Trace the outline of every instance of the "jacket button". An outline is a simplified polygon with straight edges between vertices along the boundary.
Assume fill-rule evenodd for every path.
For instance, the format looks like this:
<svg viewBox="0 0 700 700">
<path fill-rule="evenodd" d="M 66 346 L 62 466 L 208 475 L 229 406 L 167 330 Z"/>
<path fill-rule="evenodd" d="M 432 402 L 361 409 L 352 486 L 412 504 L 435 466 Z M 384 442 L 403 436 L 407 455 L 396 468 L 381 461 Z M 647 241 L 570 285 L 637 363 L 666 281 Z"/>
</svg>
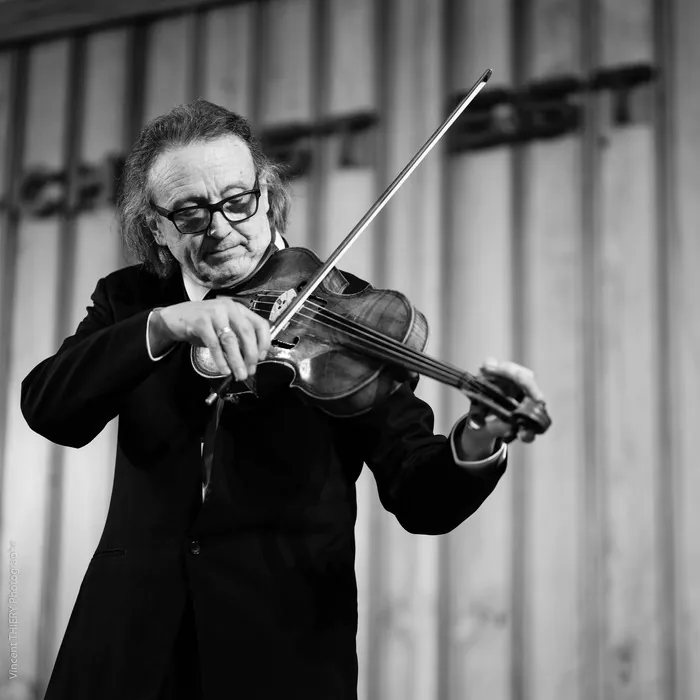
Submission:
<svg viewBox="0 0 700 700">
<path fill-rule="evenodd" d="M 189 544 L 189 550 L 190 554 L 195 555 L 199 555 L 201 551 L 201 546 L 199 541 L 197 540 L 192 540 Z"/>
</svg>

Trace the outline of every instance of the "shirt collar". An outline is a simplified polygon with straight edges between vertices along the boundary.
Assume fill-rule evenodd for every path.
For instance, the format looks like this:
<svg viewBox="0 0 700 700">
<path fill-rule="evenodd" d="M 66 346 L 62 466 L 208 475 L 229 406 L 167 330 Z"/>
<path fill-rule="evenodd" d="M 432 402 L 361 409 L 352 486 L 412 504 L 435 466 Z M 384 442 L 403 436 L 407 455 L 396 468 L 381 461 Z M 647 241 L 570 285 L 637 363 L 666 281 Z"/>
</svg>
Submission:
<svg viewBox="0 0 700 700">
<path fill-rule="evenodd" d="M 203 299 L 210 290 L 210 288 L 186 275 L 181 271 L 184 285 L 187 295 L 190 301 L 199 301 Z M 274 244 L 277 249 L 281 249 L 287 247 L 287 244 L 279 233 L 275 231 L 274 238 Z"/>
</svg>

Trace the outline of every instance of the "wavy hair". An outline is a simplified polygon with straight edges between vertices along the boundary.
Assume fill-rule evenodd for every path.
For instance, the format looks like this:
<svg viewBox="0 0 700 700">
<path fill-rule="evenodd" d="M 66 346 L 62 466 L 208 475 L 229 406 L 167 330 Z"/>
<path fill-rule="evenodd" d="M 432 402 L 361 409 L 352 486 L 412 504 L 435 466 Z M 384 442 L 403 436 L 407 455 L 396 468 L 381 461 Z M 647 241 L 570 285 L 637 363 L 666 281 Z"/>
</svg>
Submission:
<svg viewBox="0 0 700 700">
<path fill-rule="evenodd" d="M 259 180 L 267 185 L 269 206 L 267 214 L 271 229 L 281 234 L 285 233 L 291 200 L 289 185 L 283 176 L 281 168 L 264 155 L 259 141 L 252 133 L 249 122 L 243 117 L 225 108 L 202 99 L 198 99 L 176 107 L 167 113 L 153 119 L 145 127 L 127 157 L 122 174 L 117 202 L 117 216 L 124 248 L 159 277 L 168 277 L 177 267 L 178 263 L 168 248 L 157 244 L 149 225 L 156 215 L 150 205 L 149 173 L 157 157 L 168 149 L 182 147 L 200 141 L 207 141 L 232 135 L 242 139 L 249 148 Z"/>
</svg>

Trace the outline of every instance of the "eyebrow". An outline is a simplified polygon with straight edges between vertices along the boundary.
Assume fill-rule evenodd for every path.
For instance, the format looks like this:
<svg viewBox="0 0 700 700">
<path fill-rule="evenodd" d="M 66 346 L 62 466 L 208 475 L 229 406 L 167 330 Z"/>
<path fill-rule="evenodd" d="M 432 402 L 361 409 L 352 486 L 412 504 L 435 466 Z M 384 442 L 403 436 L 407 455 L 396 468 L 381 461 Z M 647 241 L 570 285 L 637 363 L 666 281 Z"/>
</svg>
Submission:
<svg viewBox="0 0 700 700">
<path fill-rule="evenodd" d="M 170 210 L 173 211 L 190 206 L 195 206 L 201 204 L 208 204 L 209 200 L 205 197 L 200 195 L 184 195 L 174 200 L 169 206 Z M 255 182 L 249 190 L 244 183 L 238 182 L 227 185 L 221 192 L 222 199 L 226 199 L 226 193 L 234 189 L 240 189 L 242 193 L 254 190 Z"/>
</svg>

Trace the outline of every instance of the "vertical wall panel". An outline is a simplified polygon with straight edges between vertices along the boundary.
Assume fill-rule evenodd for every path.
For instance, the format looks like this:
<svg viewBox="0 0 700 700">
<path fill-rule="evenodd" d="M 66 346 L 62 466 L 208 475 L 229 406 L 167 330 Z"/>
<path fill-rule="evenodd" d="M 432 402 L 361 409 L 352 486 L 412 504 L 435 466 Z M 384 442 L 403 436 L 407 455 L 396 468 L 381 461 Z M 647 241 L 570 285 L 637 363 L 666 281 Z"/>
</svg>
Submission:
<svg viewBox="0 0 700 700">
<path fill-rule="evenodd" d="M 579 575 L 587 567 L 581 567 L 581 475 L 585 467 L 583 401 L 587 383 L 583 373 L 582 277 L 581 182 L 580 136 L 576 134 L 527 147 L 526 155 L 526 184 L 524 257 L 525 281 L 525 364 L 535 369 L 537 382 L 546 395 L 555 425 L 528 449 L 524 477 L 527 482 L 526 615 L 525 667 L 529 670 L 522 696 L 539 700 L 583 699 L 578 686 L 580 657 L 581 621 Z M 527 81 L 579 73 L 578 4 L 575 0 L 534 0 L 530 5 L 528 45 L 533 48 L 526 73 Z"/>
<path fill-rule="evenodd" d="M 329 0 L 332 7 L 329 30 L 330 56 L 335 76 L 342 76 L 342 79 L 331 79 L 327 89 L 329 94 L 328 101 L 330 114 L 342 114 L 352 110 L 373 109 L 375 105 L 374 85 L 372 79 L 375 69 L 377 56 L 373 20 L 374 3 L 364 0 Z"/>
<path fill-rule="evenodd" d="M 5 165 L 10 154 L 8 139 L 11 120 L 11 73 L 13 53 L 8 50 L 6 51 L 0 51 L 0 166 L 0 196 L 3 202 L 6 202 L 7 192 L 6 169 Z"/>
<path fill-rule="evenodd" d="M 189 15 L 183 15 L 158 21 L 149 28 L 148 43 L 144 121 L 149 120 L 169 110 L 176 105 L 187 102 L 190 98 L 189 92 L 192 81 L 192 73 L 194 66 L 192 53 L 193 45 L 193 18 Z"/>
<path fill-rule="evenodd" d="M 678 609 L 677 570 L 678 512 L 674 498 L 682 469 L 678 462 L 678 441 L 675 433 L 673 368 L 671 364 L 674 350 L 670 334 L 672 329 L 671 306 L 673 297 L 671 260 L 673 248 L 678 239 L 678 217 L 673 203 L 677 187 L 674 146 L 675 131 L 672 127 L 672 121 L 676 72 L 674 64 L 674 35 L 672 30 L 673 4 L 655 0 L 652 4 L 653 18 L 654 59 L 658 66 L 658 75 L 665 76 L 656 82 L 654 93 L 655 150 L 656 228 L 656 256 L 658 281 L 657 324 L 656 322 L 658 404 L 655 418 L 658 428 L 658 454 L 654 488 L 657 495 L 657 528 L 659 559 L 659 583 L 658 587 L 661 693 L 666 697 L 677 699 L 679 687 L 683 686 L 678 677 L 679 650 L 676 645 L 678 628 L 676 617 Z"/>
<path fill-rule="evenodd" d="M 606 564 L 607 648 L 605 658 L 606 695 L 618 698 L 660 698 L 663 671 L 660 665 L 657 516 L 656 469 L 661 469 L 656 414 L 659 396 L 654 379 L 658 365 L 656 338 L 658 313 L 658 279 L 656 263 L 653 126 L 642 114 L 641 123 L 615 125 L 610 99 L 603 98 L 600 116 L 601 209 L 599 263 L 601 306 L 598 310 L 603 356 L 597 379 L 600 387 L 600 451 L 607 525 Z M 651 2 L 608 0 L 602 3 L 600 66 L 652 59 Z"/>
<path fill-rule="evenodd" d="M 700 642 L 700 509 L 697 504 L 700 491 L 700 470 L 698 466 L 698 426 L 700 422 L 700 315 L 697 308 L 700 295 L 700 276 L 697 271 L 700 260 L 700 237 L 698 229 L 700 218 L 700 201 L 697 184 L 700 180 L 700 72 L 697 68 L 700 64 L 700 4 L 693 0 L 676 0 L 674 7 L 673 41 L 674 71 L 671 89 L 673 98 L 672 140 L 675 169 L 673 174 L 677 189 L 670 203 L 677 217 L 678 231 L 659 232 L 670 240 L 671 279 L 670 324 L 673 405 L 664 407 L 671 412 L 678 479 L 675 506 L 678 539 L 676 545 L 678 564 L 676 568 L 678 608 L 676 622 L 679 632 L 676 642 L 678 649 L 678 700 L 700 697 L 700 665 L 697 660 Z M 662 458 L 659 465 L 664 474 L 669 470 L 668 462 Z"/>
<path fill-rule="evenodd" d="M 250 81 L 254 67 L 253 43 L 255 39 L 254 30 L 254 12 L 251 4 L 241 4 L 213 10 L 207 14 L 205 21 L 204 60 L 204 68 L 196 83 L 201 86 L 196 95 L 221 105 L 251 119 L 253 107 Z"/>
<path fill-rule="evenodd" d="M 10 268 L 14 263 L 14 232 L 11 228 L 9 209 L 12 149 L 10 138 L 12 123 L 13 100 L 17 98 L 12 93 L 12 82 L 13 54 L 9 51 L 0 52 L 0 202 L 4 203 L 0 211 L 0 310 L 0 495 L 6 491 L 6 456 L 7 417 L 10 407 L 7 393 L 9 386 L 9 350 L 6 338 L 10 331 L 12 294 Z M 3 641 L 3 651 L 0 658 L 0 694 L 14 660 L 10 656 L 9 642 L 14 640 L 10 638 L 9 615 L 4 615 L 0 625 L 0 637 Z M 4 560 L 8 559 L 10 554 L 10 540 L 5 531 L 6 513 L 9 499 L 1 499 L 0 504 L 0 535 Z M 9 582 L 8 569 L 3 561 L 0 570 L 2 581 Z M 3 584 L 3 595 L 10 592 Z M 7 600 L 8 613 L 12 602 Z"/>
<path fill-rule="evenodd" d="M 116 441 L 116 420 L 87 446 L 79 450 L 65 449 L 63 460 L 63 505 L 60 536 L 62 560 L 55 591 L 57 611 L 56 637 L 53 641 L 53 659 L 63 636 L 80 584 L 101 534 L 110 497 Z M 106 157 L 120 153 L 122 144 L 126 61 L 126 35 L 124 30 L 94 34 L 88 39 L 85 56 L 86 76 L 83 127 L 79 145 L 79 162 L 89 166 L 104 166 Z M 105 200 L 93 210 L 81 212 L 74 221 L 76 239 L 71 313 L 64 334 L 72 334 L 85 313 L 98 279 L 121 266 L 121 251 L 118 230 L 113 210 Z"/>
<path fill-rule="evenodd" d="M 2 530 L 4 542 L 14 541 L 20 569 L 18 615 L 20 632 L 19 657 L 23 682 L 32 685 L 40 672 L 38 655 L 42 616 L 48 612 L 42 608 L 43 567 L 45 555 L 45 518 L 48 511 L 49 481 L 52 447 L 49 442 L 30 431 L 20 412 L 20 381 L 37 363 L 55 352 L 58 276 L 59 246 L 59 226 L 55 219 L 37 219 L 25 215 L 20 223 L 17 277 L 21 285 L 15 297 L 14 322 L 10 343 L 9 391 L 6 398 L 8 418 L 3 489 Z M 61 41 L 34 46 L 30 57 L 28 106 L 23 169 L 42 168 L 55 171 L 62 169 L 68 43 Z M 0 579 L 8 581 L 7 559 L 3 556 Z M 6 656 L 2 655 L 3 673 Z"/>
<path fill-rule="evenodd" d="M 512 284 L 511 259 L 512 155 L 508 148 L 497 148 L 451 155 L 448 176 L 449 237 L 445 272 L 450 283 L 446 301 L 449 311 L 444 321 L 452 330 L 446 359 L 475 373 L 485 357 L 511 358 L 513 349 L 511 325 Z M 449 603 L 446 621 L 449 660 L 445 696 L 451 700 L 466 697 L 476 700 L 505 700 L 510 697 L 511 645 L 512 471 L 520 468 L 519 449 L 514 446 L 509 457 L 509 471 L 481 509 L 448 538 Z M 510 2 L 499 0 L 486 3 L 453 3 L 453 17 L 450 25 L 451 67 L 450 91 L 465 90 L 487 67 L 495 71 L 485 90 L 511 86 Z M 466 411 L 467 403 L 459 395 L 451 394 L 450 415 L 455 417 Z"/>
<path fill-rule="evenodd" d="M 313 51 L 312 18 L 313 3 L 309 0 L 271 0 L 263 5 L 263 12 L 264 49 L 260 54 L 262 58 L 258 78 L 261 82 L 261 113 L 259 123 L 264 128 L 276 125 L 305 124 L 312 119 L 312 55 Z M 295 179 L 293 186 L 294 198 L 288 231 L 289 245 L 304 246 L 309 244 L 312 194 L 308 176 Z"/>
<path fill-rule="evenodd" d="M 327 78 L 327 85 L 323 87 L 324 117 L 340 117 L 366 110 L 377 111 L 375 88 L 375 9 L 369 0 L 359 0 L 349 3 L 342 0 L 332 0 L 327 39 L 331 70 Z M 387 183 L 377 183 L 372 162 L 343 165 L 341 159 L 344 146 L 344 134 L 330 136 L 326 155 L 330 168 L 325 201 L 318 202 L 323 210 L 321 233 L 318 251 L 323 259 L 334 250 L 369 208 Z M 380 232 L 380 226 L 376 224 L 369 228 L 343 258 L 340 267 L 373 282 L 376 271 L 373 258 Z"/>
<path fill-rule="evenodd" d="M 0 52 L 0 273 L 4 274 L 8 263 L 9 243 L 8 219 L 9 189 L 7 184 L 8 178 L 8 165 L 11 151 L 9 142 L 11 118 L 11 83 L 12 53 L 8 51 Z M 4 331 L 4 326 L 6 313 L 4 296 L 5 290 L 5 285 L 0 283 L 0 312 L 0 331 Z M 4 373 L 5 367 L 0 364 L 0 377 Z M 4 420 L 4 411 L 0 409 L 0 421 Z M 2 483 L 2 469 L 0 465 L 0 486 Z M 5 357 L 0 351 L 0 358 Z M 0 428 L 0 435 L 2 435 L 2 428 Z M 0 388 L 3 383 L 0 379 Z"/>
<path fill-rule="evenodd" d="M 585 698 L 599 699 L 605 697 L 604 683 L 605 627 L 605 581 L 604 570 L 606 565 L 604 504 L 601 496 L 604 473 L 601 457 L 602 451 L 599 434 L 601 395 L 602 388 L 597 380 L 604 353 L 600 337 L 599 311 L 602 297 L 598 261 L 598 253 L 600 246 L 600 194 L 602 187 L 599 176 L 600 144 L 599 120 L 600 104 L 599 94 L 590 92 L 582 95 L 581 102 L 584 112 L 581 139 L 581 169 L 582 281 L 583 306 L 582 311 L 582 323 L 584 331 L 583 370 L 588 380 L 582 400 L 582 406 L 586 441 L 584 451 L 585 464 L 581 496 L 584 512 L 582 520 L 582 565 L 581 588 L 582 639 L 580 649 L 580 674 L 581 692 Z M 581 9 L 581 63 L 584 72 L 591 74 L 599 65 L 599 2 L 587 10 Z"/>
<path fill-rule="evenodd" d="M 382 518 L 377 520 L 381 531 L 382 555 L 375 558 L 377 588 L 372 593 L 379 598 L 376 605 L 380 625 L 373 654 L 378 675 L 373 688 L 377 698 L 421 698 L 434 696 L 438 688 L 438 540 L 434 537 L 421 537 L 407 534 L 394 518 Z M 382 149 L 386 158 L 387 184 L 395 177 L 443 120 L 441 41 L 444 5 L 434 0 L 407 0 L 390 3 L 385 37 L 384 72 L 385 105 Z M 377 274 L 382 285 L 403 291 L 425 315 L 430 326 L 429 352 L 442 356 L 441 337 L 442 300 L 445 290 L 441 284 L 440 263 L 442 258 L 441 149 L 436 149 L 429 155 L 387 207 L 382 215 L 385 227 L 381 247 L 386 268 Z M 418 392 L 439 414 L 443 388 L 432 380 L 422 378 Z M 437 415 L 437 430 L 446 430 L 441 416 Z"/>
<path fill-rule="evenodd" d="M 5 392 L 7 388 L 7 346 L 4 340 L 8 335 L 11 321 L 9 304 L 12 293 L 12 281 L 9 268 L 13 266 L 14 250 L 14 237 L 11 227 L 10 205 L 13 159 L 13 150 L 11 140 L 13 111 L 13 103 L 16 98 L 13 94 L 12 77 L 13 65 L 17 58 L 10 50 L 0 52 L 0 273 L 1 277 L 0 282 L 0 491 L 2 490 L 4 457 L 2 448 L 6 431 L 6 417 Z M 2 516 L 2 508 L 0 504 L 0 519 Z"/>
<path fill-rule="evenodd" d="M 649 61 L 652 56 L 652 14 L 653 2 L 649 0 L 600 0 L 600 20 L 602 32 L 600 36 L 601 60 L 602 65 L 611 65 Z"/>
<path fill-rule="evenodd" d="M 267 125 L 277 123 L 306 122 L 312 108 L 312 15 L 313 5 L 310 0 L 271 0 L 266 3 L 264 12 L 265 42 L 264 76 L 265 90 L 262 100 L 262 120 Z"/>
</svg>

